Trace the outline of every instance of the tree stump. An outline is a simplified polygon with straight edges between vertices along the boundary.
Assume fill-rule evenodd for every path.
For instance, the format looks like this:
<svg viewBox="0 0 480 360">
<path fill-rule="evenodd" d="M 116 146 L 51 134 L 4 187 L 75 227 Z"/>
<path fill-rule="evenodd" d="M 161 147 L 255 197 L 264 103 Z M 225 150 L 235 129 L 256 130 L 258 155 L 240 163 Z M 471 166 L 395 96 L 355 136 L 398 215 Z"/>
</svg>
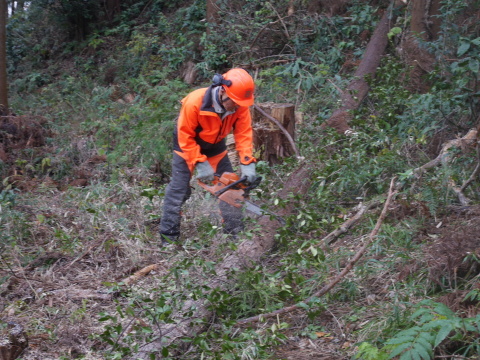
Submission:
<svg viewBox="0 0 480 360">
<path fill-rule="evenodd" d="M 256 151 L 255 156 L 258 160 L 266 161 L 271 165 L 281 163 L 283 158 L 295 155 L 295 151 L 287 138 L 281 129 L 273 122 L 254 108 L 253 112 L 252 125 L 254 132 L 254 147 Z M 295 126 L 295 107 L 293 104 L 268 102 L 268 103 L 257 104 L 262 110 L 277 120 L 291 136 L 294 140 Z"/>
<path fill-rule="evenodd" d="M 14 360 L 18 358 L 28 345 L 28 340 L 26 336 L 23 331 L 23 328 L 18 324 L 12 322 L 8 322 L 6 328 L 0 331 L 0 360 Z"/>
<path fill-rule="evenodd" d="M 235 142 L 233 134 L 228 134 L 226 140 L 226 144 L 228 152 L 228 156 L 231 163 L 234 168 L 239 166 L 240 164 L 240 160 L 238 154 L 237 150 L 236 152 Z"/>
</svg>

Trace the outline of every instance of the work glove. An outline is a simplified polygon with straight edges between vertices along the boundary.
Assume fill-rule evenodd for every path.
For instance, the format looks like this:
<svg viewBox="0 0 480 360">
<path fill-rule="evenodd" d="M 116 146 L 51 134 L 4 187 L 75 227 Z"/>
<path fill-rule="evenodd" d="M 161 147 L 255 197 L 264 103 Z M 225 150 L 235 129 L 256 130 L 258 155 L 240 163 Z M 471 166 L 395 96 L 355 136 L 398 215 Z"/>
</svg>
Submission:
<svg viewBox="0 0 480 360">
<path fill-rule="evenodd" d="M 203 182 L 213 181 L 214 179 L 214 170 L 213 168 L 208 161 L 204 161 L 206 162 L 199 162 L 196 164 L 196 168 L 197 174 L 196 179 L 197 179 Z"/>
<path fill-rule="evenodd" d="M 240 165 L 241 171 L 241 177 L 247 177 L 247 182 L 252 183 L 254 182 L 256 178 L 255 163 L 253 162 L 247 165 Z"/>
</svg>

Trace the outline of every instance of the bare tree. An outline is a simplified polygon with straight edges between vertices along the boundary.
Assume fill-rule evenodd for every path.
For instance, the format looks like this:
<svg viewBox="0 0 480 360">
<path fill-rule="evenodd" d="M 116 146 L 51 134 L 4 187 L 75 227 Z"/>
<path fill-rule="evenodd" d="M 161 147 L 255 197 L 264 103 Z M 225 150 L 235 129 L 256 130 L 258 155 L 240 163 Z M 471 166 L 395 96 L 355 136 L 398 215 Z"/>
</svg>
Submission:
<svg viewBox="0 0 480 360">
<path fill-rule="evenodd" d="M 6 34 L 7 12 L 7 0 L 0 0 L 0 107 L 3 107 L 8 112 L 8 84 L 7 77 L 6 54 Z"/>
</svg>

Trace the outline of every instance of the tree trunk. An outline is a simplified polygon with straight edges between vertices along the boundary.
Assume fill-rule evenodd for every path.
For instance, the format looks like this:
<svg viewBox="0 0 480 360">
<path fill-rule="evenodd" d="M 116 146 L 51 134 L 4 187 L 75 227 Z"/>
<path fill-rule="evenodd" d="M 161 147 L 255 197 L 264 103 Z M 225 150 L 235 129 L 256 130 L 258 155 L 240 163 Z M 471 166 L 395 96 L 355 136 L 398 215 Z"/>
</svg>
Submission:
<svg viewBox="0 0 480 360">
<path fill-rule="evenodd" d="M 218 24 L 219 16 L 219 8 L 216 0 L 207 0 L 206 7 L 206 14 L 207 24 L 210 25 L 214 25 Z M 207 35 L 211 34 L 210 33 L 210 26 L 207 26 Z"/>
<path fill-rule="evenodd" d="M 271 165 L 281 163 L 283 158 L 295 155 L 295 150 L 289 142 L 282 130 L 263 115 L 258 110 L 254 109 L 253 113 L 254 147 L 261 154 L 256 156 L 258 160 L 262 160 L 266 161 Z M 295 108 L 293 104 L 262 103 L 257 105 L 264 111 L 279 122 L 282 127 L 289 133 L 292 139 L 294 139 L 295 125 Z"/>
<path fill-rule="evenodd" d="M 115 16 L 121 13 L 121 11 L 120 0 L 104 0 L 105 9 L 107 21 L 110 23 L 114 21 Z"/>
<path fill-rule="evenodd" d="M 7 0 L 0 0 L 0 112 L 2 112 L 2 107 L 4 108 L 4 112 L 8 113 L 8 88 L 7 71 L 6 60 L 7 62 L 6 53 L 6 34 L 7 12 Z"/>
<path fill-rule="evenodd" d="M 335 110 L 332 115 L 321 127 L 329 126 L 335 129 L 342 134 L 346 133 L 351 130 L 349 123 L 352 117 L 351 111 L 357 109 L 367 95 L 369 90 L 369 86 L 366 80 L 368 77 L 373 78 L 388 43 L 388 34 L 392 25 L 395 21 L 397 11 L 390 11 L 391 8 L 403 7 L 403 1 L 397 5 L 397 1 L 394 0 L 389 8 L 384 14 L 373 34 L 367 46 L 361 62 L 354 75 L 355 76 L 341 96 L 341 107 Z"/>
<path fill-rule="evenodd" d="M 424 41 L 429 41 L 437 39 L 440 27 L 440 19 L 438 16 L 440 9 L 440 0 L 419 0 L 413 2 L 411 12 L 412 16 L 411 18 L 410 33 L 405 36 L 401 44 L 402 54 L 405 58 L 405 62 L 412 67 L 410 74 L 410 82 L 409 86 L 411 91 L 416 92 L 423 93 L 428 91 L 430 86 L 424 80 L 424 75 L 433 70 L 435 63 L 435 57 L 425 49 L 419 46 L 419 42 Z"/>
<path fill-rule="evenodd" d="M 440 0 L 417 0 L 413 2 L 411 13 L 411 25 L 410 29 L 412 33 L 423 40 L 433 40 L 437 39 L 440 26 L 440 20 L 438 17 L 441 4 L 440 5 Z"/>
</svg>

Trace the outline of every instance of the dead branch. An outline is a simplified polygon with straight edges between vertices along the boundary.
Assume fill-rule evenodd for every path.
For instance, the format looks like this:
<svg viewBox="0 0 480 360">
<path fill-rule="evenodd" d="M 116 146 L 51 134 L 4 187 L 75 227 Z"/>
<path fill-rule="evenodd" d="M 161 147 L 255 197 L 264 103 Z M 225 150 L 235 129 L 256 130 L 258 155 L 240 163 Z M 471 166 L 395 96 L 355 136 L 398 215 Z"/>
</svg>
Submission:
<svg viewBox="0 0 480 360">
<path fill-rule="evenodd" d="M 467 181 L 461 186 L 460 191 L 462 191 L 463 192 L 473 181 L 476 178 L 480 171 L 480 147 L 478 141 L 476 146 L 477 154 L 477 163 L 476 167 L 471 175 Z"/>
<path fill-rule="evenodd" d="M 380 216 L 377 221 L 375 227 L 369 236 L 369 238 L 343 270 L 329 283 L 303 302 L 309 304 L 313 299 L 324 295 L 330 291 L 336 284 L 342 280 L 345 276 L 354 266 L 363 255 L 371 244 L 378 233 L 385 217 L 392 198 L 397 192 L 394 188 L 394 184 L 395 178 L 392 178 L 388 195 L 384 206 Z M 261 321 L 297 310 L 301 309 L 298 303 L 291 306 L 280 309 L 270 313 L 259 315 L 238 321 L 236 325 L 244 325 L 255 322 Z"/>
<path fill-rule="evenodd" d="M 287 39 L 290 39 L 290 35 L 286 26 L 282 18 L 278 12 L 270 2 L 267 2 L 268 6 L 269 4 L 270 6 L 276 14 L 283 27 L 285 32 L 285 37 L 286 35 Z"/>
<path fill-rule="evenodd" d="M 471 129 L 464 137 L 451 140 L 447 142 L 443 145 L 442 149 L 439 154 L 436 158 L 421 166 L 417 168 L 413 169 L 413 174 L 417 176 L 417 177 L 421 176 L 424 172 L 441 164 L 446 165 L 450 161 L 451 157 L 451 153 L 448 151 L 453 147 L 460 147 L 471 146 L 474 142 L 477 136 L 477 129 Z"/>
<path fill-rule="evenodd" d="M 60 289 L 58 290 L 54 290 L 44 293 L 44 295 L 50 297 L 52 303 L 54 298 L 61 300 L 67 299 L 74 300 L 82 300 L 86 299 L 104 301 L 112 301 L 113 293 L 106 293 L 84 289 Z"/>
<path fill-rule="evenodd" d="M 480 152 L 477 140 L 478 132 L 476 129 L 471 129 L 464 137 L 451 140 L 444 144 L 439 154 L 436 158 L 421 166 L 412 170 L 413 175 L 419 179 L 423 173 L 439 165 L 448 166 L 448 164 L 452 158 L 452 152 L 450 151 L 453 147 L 462 148 L 471 147 L 477 142 L 476 149 L 477 147 L 477 157 L 478 161 L 475 169 L 469 179 L 460 187 L 458 187 L 453 179 L 449 179 L 449 185 L 452 190 L 457 196 L 460 202 L 464 206 L 468 206 L 471 200 L 467 198 L 463 192 L 465 190 L 478 174 L 480 170 Z"/>
<path fill-rule="evenodd" d="M 352 217 L 347 220 L 339 227 L 330 233 L 321 240 L 315 247 L 322 247 L 325 245 L 331 245 L 337 240 L 339 236 L 345 233 L 357 223 L 363 216 L 367 211 L 371 209 L 380 205 L 382 203 L 379 201 L 373 201 L 366 204 L 359 204 L 358 208 L 358 212 Z"/>
<path fill-rule="evenodd" d="M 294 141 L 290 134 L 288 132 L 282 125 L 279 121 L 267 113 L 257 105 L 255 104 L 254 103 L 253 107 L 269 120 L 279 127 L 279 128 L 284 134 L 287 138 L 291 146 L 294 151 L 297 158 L 301 157 L 300 156 Z"/>
<path fill-rule="evenodd" d="M 135 273 L 128 277 L 122 280 L 121 282 L 126 285 L 130 285 L 136 282 L 141 278 L 146 276 L 147 275 L 151 272 L 159 269 L 161 265 L 157 264 L 151 264 L 135 272 Z"/>
</svg>

